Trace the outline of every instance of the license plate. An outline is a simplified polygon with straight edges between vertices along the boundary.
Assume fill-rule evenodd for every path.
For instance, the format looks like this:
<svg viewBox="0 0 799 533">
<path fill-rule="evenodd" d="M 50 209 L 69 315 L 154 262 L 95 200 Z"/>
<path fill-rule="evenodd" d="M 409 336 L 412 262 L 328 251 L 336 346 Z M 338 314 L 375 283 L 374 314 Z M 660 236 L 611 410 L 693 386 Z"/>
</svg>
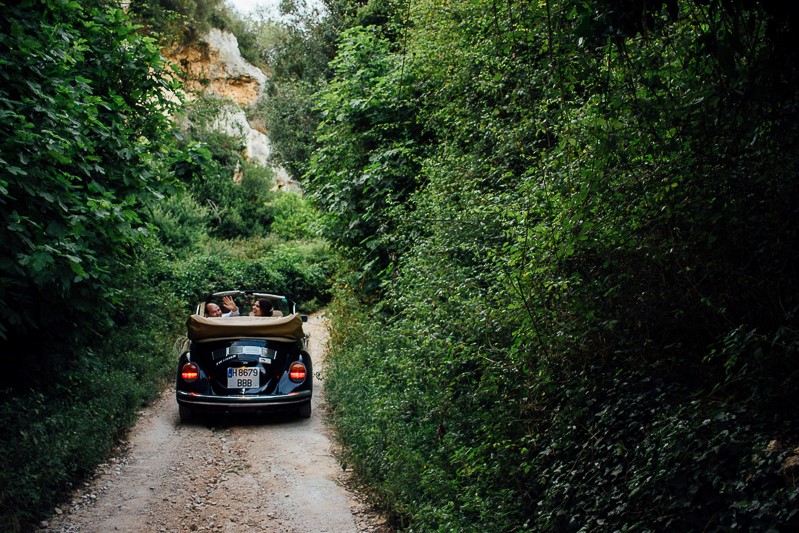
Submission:
<svg viewBox="0 0 799 533">
<path fill-rule="evenodd" d="M 247 388 L 256 388 L 260 386 L 259 379 L 259 369 L 256 367 L 237 367 L 239 368 L 229 367 L 227 374 L 228 374 L 227 387 L 240 389 Z"/>
</svg>

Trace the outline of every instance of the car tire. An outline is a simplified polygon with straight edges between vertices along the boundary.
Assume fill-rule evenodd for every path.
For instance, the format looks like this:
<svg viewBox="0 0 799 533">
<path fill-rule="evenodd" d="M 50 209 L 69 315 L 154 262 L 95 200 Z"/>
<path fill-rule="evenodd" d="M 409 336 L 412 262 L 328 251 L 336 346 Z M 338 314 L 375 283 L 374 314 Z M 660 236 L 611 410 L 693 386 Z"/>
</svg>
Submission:
<svg viewBox="0 0 799 533">
<path fill-rule="evenodd" d="M 309 401 L 300 405 L 297 410 L 297 416 L 301 418 L 306 418 L 306 419 L 311 417 L 312 409 L 311 402 Z"/>
<path fill-rule="evenodd" d="M 190 407 L 182 404 L 178 404 L 178 406 L 180 421 L 183 423 L 189 422 L 193 420 L 195 415 L 193 409 Z"/>
</svg>

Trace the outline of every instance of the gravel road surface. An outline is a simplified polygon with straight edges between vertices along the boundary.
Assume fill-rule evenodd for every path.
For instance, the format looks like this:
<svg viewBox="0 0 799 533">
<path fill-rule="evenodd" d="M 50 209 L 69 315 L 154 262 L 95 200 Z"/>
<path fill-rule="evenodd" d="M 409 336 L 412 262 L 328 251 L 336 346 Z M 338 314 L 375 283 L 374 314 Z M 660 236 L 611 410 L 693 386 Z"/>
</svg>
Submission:
<svg viewBox="0 0 799 533">
<path fill-rule="evenodd" d="M 327 331 L 324 315 L 312 315 L 305 326 L 311 333 L 309 350 L 314 360 L 316 374 L 312 418 L 304 419 L 282 416 L 253 419 L 245 417 L 213 419 L 193 424 L 180 424 L 173 388 L 166 390 L 160 398 L 141 412 L 137 423 L 112 459 L 100 466 L 94 478 L 75 491 L 68 501 L 54 511 L 53 517 L 40 525 L 39 532 L 175 532 L 208 531 L 317 533 L 390 532 L 385 519 L 372 509 L 363 495 L 347 488 L 349 477 L 337 460 L 331 431 L 325 420 L 326 407 L 323 396 L 324 351 L 326 347 Z"/>
</svg>

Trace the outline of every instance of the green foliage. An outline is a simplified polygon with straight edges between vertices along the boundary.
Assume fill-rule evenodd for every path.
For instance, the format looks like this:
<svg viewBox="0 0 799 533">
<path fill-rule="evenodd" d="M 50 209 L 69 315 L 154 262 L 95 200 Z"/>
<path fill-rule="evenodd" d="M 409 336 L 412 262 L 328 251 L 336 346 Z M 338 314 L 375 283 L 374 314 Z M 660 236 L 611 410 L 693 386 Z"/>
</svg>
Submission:
<svg viewBox="0 0 799 533">
<path fill-rule="evenodd" d="M 322 120 L 317 131 L 319 146 L 312 158 L 306 180 L 312 197 L 325 212 L 325 236 L 341 244 L 346 254 L 356 258 L 371 277 L 387 268 L 395 248 L 387 234 L 405 215 L 404 203 L 418 183 L 419 159 L 423 153 L 424 137 L 415 120 L 412 106 L 401 96 L 400 89 L 405 81 L 399 60 L 391 56 L 389 42 L 379 36 L 374 28 L 357 27 L 343 32 L 338 56 L 332 64 L 336 77 L 318 96 Z"/>
<path fill-rule="evenodd" d="M 794 11 L 716 2 L 659 2 L 636 6 L 609 2 L 501 3 L 484 1 L 449 3 L 410 1 L 401 33 L 360 27 L 343 32 L 332 78 L 319 95 L 323 117 L 306 186 L 325 211 L 326 235 L 350 257 L 367 284 L 343 284 L 337 297 L 326 387 L 351 463 L 395 512 L 399 527 L 410 531 L 791 530 L 799 524 L 797 484 L 789 469 L 799 437 L 796 413 L 798 373 L 796 186 L 797 85 Z M 407 170 L 385 169 L 399 144 Z M 383 289 L 363 297 L 370 281 Z M 388 259 L 377 270 L 369 267 L 374 258 Z"/>
<path fill-rule="evenodd" d="M 151 315 L 146 307 L 155 298 L 164 312 L 177 309 L 168 294 L 160 294 L 145 272 L 159 261 L 148 256 L 148 205 L 171 187 L 158 162 L 168 151 L 172 129 L 167 115 L 173 108 L 166 95 L 174 89 L 167 77 L 157 42 L 142 36 L 116 3 L 102 1 L 70 2 L 21 1 L 0 9 L 0 101 L 3 109 L 0 124 L 0 226 L 0 295 L 6 304 L 0 312 L 0 363 L 5 371 L 0 386 L 1 459 L 0 529 L 7 531 L 29 530 L 33 521 L 50 511 L 67 484 L 84 478 L 104 456 L 114 439 L 128 426 L 139 407 L 157 393 L 172 364 L 173 315 Z"/>
<path fill-rule="evenodd" d="M 272 84 L 266 97 L 262 98 L 257 105 L 255 112 L 263 117 L 270 130 L 270 140 L 275 150 L 273 157 L 275 161 L 283 166 L 291 176 L 298 177 L 304 175 L 307 171 L 312 151 L 315 145 L 314 134 L 319 122 L 319 114 L 313 106 L 312 96 L 315 91 L 315 85 L 302 81 L 286 81 L 279 84 Z"/>
<path fill-rule="evenodd" d="M 0 419 L 5 430 L 0 438 L 0 529 L 7 531 L 29 531 L 33 523 L 50 513 L 68 487 L 90 476 L 97 464 L 104 460 L 117 440 L 131 424 L 142 406 L 156 397 L 173 374 L 175 355 L 172 350 L 175 338 L 183 326 L 184 314 L 169 288 L 159 283 L 169 266 L 156 248 L 144 253 L 124 279 L 127 291 L 113 318 L 116 327 L 98 333 L 91 345 L 75 346 L 76 353 L 73 359 L 50 360 L 51 366 L 58 368 L 58 379 L 48 383 L 49 387 L 30 388 L 22 391 L 5 388 L 0 395 Z"/>
<path fill-rule="evenodd" d="M 320 147 L 314 135 L 322 118 L 314 94 L 323 89 L 333 73 L 330 63 L 335 56 L 340 34 L 347 28 L 358 26 L 371 26 L 384 35 L 389 26 L 380 26 L 389 20 L 393 21 L 391 27 L 397 29 L 398 13 L 404 5 L 400 1 L 372 2 L 324 0 L 325 14 L 321 17 L 315 8 L 310 9 L 305 1 L 281 2 L 282 21 L 250 21 L 250 31 L 256 34 L 257 49 L 260 60 L 255 64 L 262 64 L 270 74 L 267 90 L 253 112 L 264 118 L 274 150 L 273 156 L 295 179 L 299 179 L 308 172 L 311 155 Z"/>
<path fill-rule="evenodd" d="M 0 311 L 0 337 L 19 343 L 28 334 L 44 341 L 54 338 L 79 337 L 84 325 L 104 323 L 121 298 L 114 274 L 128 266 L 132 254 L 146 234 L 146 220 L 140 211 L 145 201 L 165 185 L 153 170 L 152 160 L 170 127 L 164 112 L 170 109 L 162 59 L 154 41 L 139 36 L 120 9 L 107 2 L 45 4 L 25 1 L 3 9 L 0 39 L 0 99 L 3 103 L 0 190 L 0 221 L 5 237 L 0 245 L 0 297 L 9 304 Z M 4 349 L 1 363 L 11 366 L 16 360 Z M 25 368 L 36 371 L 36 359 L 25 361 Z"/>
<path fill-rule="evenodd" d="M 274 218 L 269 207 L 272 196 L 273 170 L 243 159 L 245 145 L 243 132 L 227 131 L 226 123 L 233 112 L 228 101 L 211 98 L 203 98 L 184 108 L 182 120 L 186 125 L 181 149 L 171 163 L 171 172 L 186 185 L 191 195 L 197 203 L 207 209 L 209 234 L 214 237 L 226 239 L 241 237 L 250 237 L 267 232 Z"/>
<path fill-rule="evenodd" d="M 271 205 L 274 218 L 272 225 L 272 233 L 288 240 L 306 240 L 318 237 L 318 226 L 317 221 L 319 214 L 308 201 L 299 193 L 289 191 L 281 193 L 275 193 Z"/>
<path fill-rule="evenodd" d="M 699 399 L 685 401 L 686 391 L 661 379 L 635 374 L 606 381 L 591 379 L 585 381 L 592 389 L 577 392 L 572 389 L 549 400 L 558 403 L 549 431 L 531 442 L 528 467 L 536 478 L 547 480 L 540 500 L 534 503 L 536 520 L 554 525 L 554 529 L 567 530 L 578 524 L 595 530 L 613 524 L 622 529 L 634 529 L 641 522 L 655 530 L 700 530 L 710 525 L 715 530 L 776 531 L 796 520 L 795 500 L 798 494 L 779 474 L 786 453 L 771 446 L 759 427 L 763 421 L 741 409 L 730 406 L 710 407 Z M 585 459 L 574 463 L 575 456 Z M 579 505 L 563 503 L 580 501 Z"/>
<path fill-rule="evenodd" d="M 328 71 L 328 64 L 335 52 L 335 43 L 336 35 L 330 17 L 321 18 L 314 10 L 308 10 L 307 6 L 294 4 L 284 15 L 283 21 L 261 21 L 255 24 L 253 30 L 258 32 L 261 61 L 272 75 L 272 80 L 277 84 L 292 81 L 317 82 L 324 78 Z M 287 7 L 285 2 L 281 7 Z"/>
<path fill-rule="evenodd" d="M 141 22 L 148 32 L 158 38 L 162 44 L 186 44 L 195 41 L 212 27 L 222 27 L 231 17 L 222 0 L 139 0 L 130 2 L 129 8 L 131 15 Z"/>
<path fill-rule="evenodd" d="M 409 4 L 402 0 L 324 0 L 330 21 L 341 32 L 354 27 L 367 27 L 371 26 L 379 29 L 383 36 L 393 42 L 397 42 L 404 30 L 406 21 L 404 19 L 408 12 Z"/>
<path fill-rule="evenodd" d="M 204 240 L 208 238 L 208 222 L 210 218 L 209 209 L 199 204 L 187 193 L 181 192 L 166 198 L 161 202 L 156 203 L 153 209 L 152 222 L 157 227 L 159 240 L 168 248 L 177 250 L 194 249 Z"/>
<path fill-rule="evenodd" d="M 328 301 L 330 281 L 337 267 L 337 260 L 327 245 L 321 241 L 291 242 L 272 239 L 258 243 L 250 241 L 241 242 L 239 246 L 232 246 L 228 243 L 212 241 L 207 249 L 194 252 L 190 257 L 178 260 L 174 263 L 170 283 L 178 298 L 186 304 L 186 311 L 193 311 L 195 304 L 212 292 L 233 288 L 265 290 L 288 295 L 297 302 L 303 312 L 311 312 Z M 254 257 L 240 254 L 240 248 L 247 249 L 251 253 L 254 247 L 260 249 Z"/>
<path fill-rule="evenodd" d="M 205 145 L 212 152 L 215 159 L 228 166 L 236 164 L 241 159 L 241 155 L 246 146 L 245 133 L 231 118 L 239 112 L 238 106 L 229 100 L 210 96 L 203 96 L 183 106 L 180 111 L 177 120 L 183 127 L 185 134 L 184 143 L 197 142 Z"/>
<path fill-rule="evenodd" d="M 336 35 L 334 17 L 330 15 L 320 19 L 314 13 L 308 14 L 292 9 L 290 18 L 280 22 L 268 21 L 257 24 L 253 30 L 259 33 L 260 60 L 270 75 L 264 95 L 257 104 L 254 113 L 265 120 L 273 148 L 273 159 L 286 169 L 296 180 L 306 173 L 311 155 L 316 146 L 314 135 L 320 120 L 319 112 L 314 108 L 313 95 L 324 84 L 329 72 L 328 65 L 334 54 Z"/>
</svg>

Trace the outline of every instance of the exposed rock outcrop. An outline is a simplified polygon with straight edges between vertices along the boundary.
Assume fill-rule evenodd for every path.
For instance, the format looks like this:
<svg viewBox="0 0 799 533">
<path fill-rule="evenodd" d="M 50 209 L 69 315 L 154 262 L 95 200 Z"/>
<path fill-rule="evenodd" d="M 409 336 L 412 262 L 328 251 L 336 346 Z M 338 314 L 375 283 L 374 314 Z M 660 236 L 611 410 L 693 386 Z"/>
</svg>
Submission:
<svg viewBox="0 0 799 533">
<path fill-rule="evenodd" d="M 263 72 L 243 59 L 240 54 L 236 37 L 230 33 L 214 28 L 200 41 L 191 46 L 181 48 L 170 53 L 169 58 L 180 66 L 185 75 L 186 89 L 192 93 L 211 95 L 232 100 L 242 108 L 246 108 L 254 104 L 262 94 L 267 78 Z"/>
<path fill-rule="evenodd" d="M 180 67 L 184 77 L 185 99 L 189 101 L 202 95 L 228 100 L 230 104 L 221 107 L 220 114 L 212 125 L 219 131 L 229 135 L 243 137 L 246 145 L 246 156 L 249 160 L 274 168 L 275 180 L 277 188 L 296 188 L 297 184 L 291 181 L 285 170 L 270 163 L 271 147 L 268 137 L 262 127 L 258 128 L 248 120 L 245 111 L 255 105 L 263 93 L 268 78 L 261 70 L 249 63 L 241 56 L 236 38 L 233 34 L 214 28 L 197 43 L 166 52 L 166 57 Z"/>
</svg>

